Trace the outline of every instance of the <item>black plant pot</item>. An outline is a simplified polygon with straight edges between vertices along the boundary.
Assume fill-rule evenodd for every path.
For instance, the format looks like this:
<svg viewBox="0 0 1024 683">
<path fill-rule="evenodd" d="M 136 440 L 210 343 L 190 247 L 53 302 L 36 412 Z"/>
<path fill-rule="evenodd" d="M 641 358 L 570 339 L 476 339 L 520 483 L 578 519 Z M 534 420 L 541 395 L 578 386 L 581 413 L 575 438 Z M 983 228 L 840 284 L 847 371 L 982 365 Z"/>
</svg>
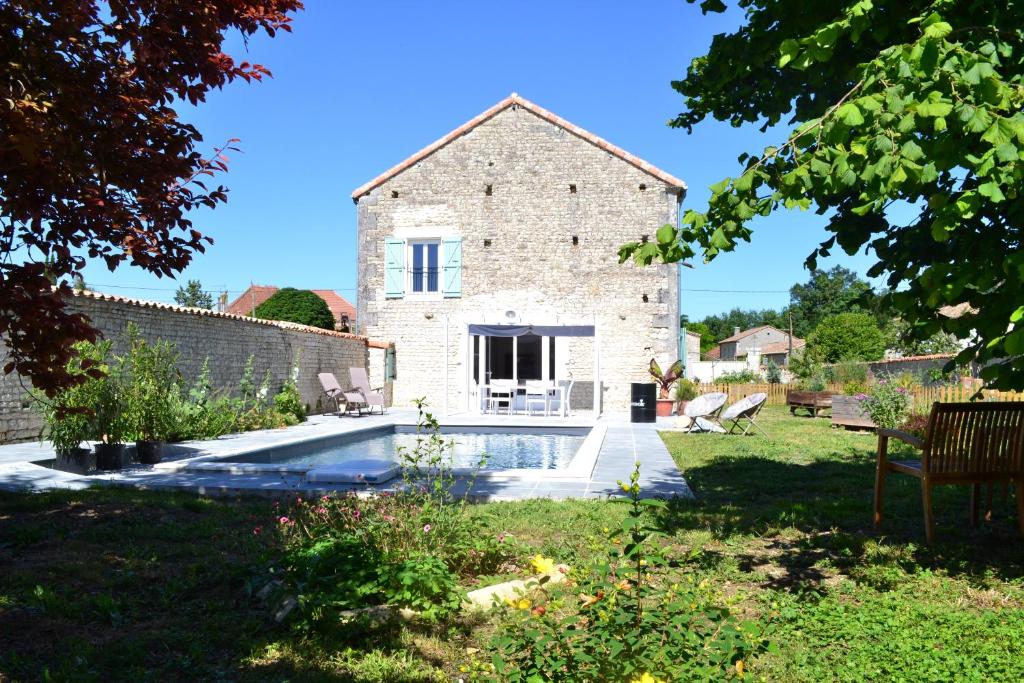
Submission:
<svg viewBox="0 0 1024 683">
<path fill-rule="evenodd" d="M 164 442 L 160 441 L 141 440 L 136 442 L 136 458 L 139 463 L 146 464 L 156 464 L 161 462 L 164 448 Z"/>
<path fill-rule="evenodd" d="M 96 468 L 96 456 L 90 448 L 82 448 L 81 447 L 63 451 L 58 451 L 56 456 L 55 469 L 78 474 L 86 474 Z"/>
<path fill-rule="evenodd" d="M 96 465 L 99 470 L 114 470 L 121 469 L 130 464 L 130 455 L 128 448 L 125 444 L 110 444 L 100 443 L 95 446 Z"/>
</svg>

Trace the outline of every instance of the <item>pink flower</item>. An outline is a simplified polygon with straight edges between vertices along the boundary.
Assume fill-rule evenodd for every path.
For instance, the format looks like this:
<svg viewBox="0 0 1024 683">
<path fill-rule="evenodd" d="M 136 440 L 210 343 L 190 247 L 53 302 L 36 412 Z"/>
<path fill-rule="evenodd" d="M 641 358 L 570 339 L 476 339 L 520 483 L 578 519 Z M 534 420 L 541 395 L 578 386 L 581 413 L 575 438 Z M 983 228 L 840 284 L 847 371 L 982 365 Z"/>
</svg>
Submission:
<svg viewBox="0 0 1024 683">
<path fill-rule="evenodd" d="M 423 529 L 423 533 L 429 533 L 431 530 L 431 526 L 429 523 L 424 525 Z"/>
<path fill-rule="evenodd" d="M 317 508 L 317 512 L 322 515 L 327 513 L 327 512 L 326 508 L 321 506 L 322 507 Z"/>
<path fill-rule="evenodd" d="M 323 502 L 327 502 L 329 500 L 329 496 L 328 495 L 323 495 L 321 498 L 322 503 Z"/>
<path fill-rule="evenodd" d="M 252 533 L 255 535 L 259 535 L 261 533 L 262 527 L 258 526 L 253 529 Z"/>
<path fill-rule="evenodd" d="M 357 520 L 361 518 L 361 511 L 357 509 L 358 510 L 354 510 L 353 517 Z"/>
<path fill-rule="evenodd" d="M 279 523 L 282 524 L 288 524 L 289 522 L 289 518 L 285 516 L 281 516 L 279 519 Z"/>
</svg>

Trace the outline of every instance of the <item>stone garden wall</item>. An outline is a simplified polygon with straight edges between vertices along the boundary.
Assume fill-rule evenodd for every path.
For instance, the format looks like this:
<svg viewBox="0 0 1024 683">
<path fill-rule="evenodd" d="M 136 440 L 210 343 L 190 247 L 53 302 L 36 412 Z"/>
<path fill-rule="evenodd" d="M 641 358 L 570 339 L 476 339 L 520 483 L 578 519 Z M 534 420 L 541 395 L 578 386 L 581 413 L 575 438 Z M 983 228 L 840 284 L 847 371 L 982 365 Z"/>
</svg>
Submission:
<svg viewBox="0 0 1024 683">
<path fill-rule="evenodd" d="M 86 292 L 75 296 L 71 306 L 89 317 L 106 338 L 114 340 L 115 348 L 119 346 L 129 323 L 136 323 L 143 337 L 149 340 L 161 339 L 175 343 L 180 353 L 179 369 L 189 381 L 198 374 L 205 359 L 209 359 L 212 384 L 229 391 L 236 389 L 247 359 L 252 354 L 258 382 L 269 368 L 271 375 L 271 394 L 276 393 L 286 378 L 297 355 L 299 359 L 298 387 L 305 401 L 315 413 L 321 392 L 317 376 L 318 372 L 333 372 L 343 385 L 347 385 L 350 367 L 367 367 L 367 339 L 361 336 L 312 328 L 291 323 L 268 321 Z M 0 376 L 0 443 L 37 438 L 42 423 L 25 394 L 27 382 L 13 374 Z M 0 344 L 0 366 L 6 362 L 7 348 Z"/>
</svg>

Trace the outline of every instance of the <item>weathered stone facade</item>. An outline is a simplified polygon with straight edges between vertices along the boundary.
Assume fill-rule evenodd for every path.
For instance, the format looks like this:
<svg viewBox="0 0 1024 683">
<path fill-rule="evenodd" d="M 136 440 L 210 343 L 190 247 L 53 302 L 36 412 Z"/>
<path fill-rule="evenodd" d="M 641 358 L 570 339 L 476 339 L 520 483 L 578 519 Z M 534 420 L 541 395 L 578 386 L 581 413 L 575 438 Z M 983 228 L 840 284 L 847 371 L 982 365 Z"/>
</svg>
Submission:
<svg viewBox="0 0 1024 683">
<path fill-rule="evenodd" d="M 572 407 L 589 408 L 594 403 L 595 341 L 598 346 L 602 411 L 622 413 L 628 409 L 630 382 L 648 382 L 647 366 L 652 356 L 665 363 L 678 357 L 678 267 L 619 265 L 616 252 L 622 243 L 651 237 L 662 224 L 675 224 L 685 185 L 660 171 L 515 96 L 461 128 L 420 158 L 354 194 L 358 216 L 358 318 L 362 334 L 396 343 L 395 405 L 405 405 L 424 395 L 436 410 L 454 412 L 470 408 L 473 394 L 471 324 L 593 324 L 597 337 L 558 337 L 559 377 L 575 378 Z M 462 237 L 461 297 L 388 298 L 385 294 L 385 239 Z"/>
<path fill-rule="evenodd" d="M 304 401 L 315 410 L 322 391 L 316 375 L 320 372 L 333 372 L 342 384 L 347 384 L 350 367 L 367 367 L 367 339 L 354 335 L 313 329 L 289 323 L 280 323 L 99 295 L 81 294 L 71 301 L 72 309 L 86 314 L 106 338 L 113 340 L 117 349 L 129 323 L 135 323 L 144 339 L 173 341 L 180 353 L 179 368 L 185 378 L 192 379 L 198 374 L 204 361 L 208 358 L 212 382 L 215 387 L 230 391 L 237 387 L 248 357 L 252 354 L 258 382 L 269 368 L 271 375 L 271 392 L 276 393 L 286 378 L 298 353 L 300 370 L 297 383 Z M 15 374 L 0 376 L 0 442 L 32 439 L 38 435 L 42 423 L 27 397 L 26 382 Z M 0 346 L 0 366 L 6 361 L 6 347 Z"/>
</svg>

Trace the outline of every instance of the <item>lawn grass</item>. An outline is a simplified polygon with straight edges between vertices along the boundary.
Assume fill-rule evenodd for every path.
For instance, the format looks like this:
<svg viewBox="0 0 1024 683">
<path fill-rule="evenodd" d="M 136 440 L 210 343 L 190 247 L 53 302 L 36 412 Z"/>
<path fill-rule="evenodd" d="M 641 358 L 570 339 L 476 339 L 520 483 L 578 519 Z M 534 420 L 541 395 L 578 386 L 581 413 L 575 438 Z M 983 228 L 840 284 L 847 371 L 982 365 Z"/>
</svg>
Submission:
<svg viewBox="0 0 1024 683">
<path fill-rule="evenodd" d="M 870 530 L 874 437 L 830 429 L 827 420 L 791 417 L 780 409 L 767 409 L 761 419 L 771 438 L 665 434 L 665 440 L 698 497 L 697 502 L 675 501 L 659 521 L 678 551 L 700 550 L 685 570 L 711 581 L 735 610 L 768 623 L 778 650 L 753 663 L 752 675 L 769 680 L 1018 680 L 1024 641 L 1024 545 L 1017 534 L 1012 499 L 997 503 L 994 522 L 969 528 L 967 489 L 941 489 L 936 494 L 937 544 L 924 545 L 919 488 L 908 476 L 889 479 L 884 535 Z M 92 491 L 0 495 L 0 680 L 231 680 L 451 681 L 474 650 L 486 648 L 490 627 L 485 618 L 313 637 L 300 635 L 274 622 L 271 607 L 254 595 L 267 580 L 268 535 L 264 530 L 273 511 L 266 500 L 212 500 L 185 495 L 101 488 Z M 623 508 L 600 502 L 539 500 L 471 506 L 483 533 L 510 532 L 537 551 L 574 565 L 585 562 L 603 547 L 604 528 L 615 526 Z"/>
</svg>

